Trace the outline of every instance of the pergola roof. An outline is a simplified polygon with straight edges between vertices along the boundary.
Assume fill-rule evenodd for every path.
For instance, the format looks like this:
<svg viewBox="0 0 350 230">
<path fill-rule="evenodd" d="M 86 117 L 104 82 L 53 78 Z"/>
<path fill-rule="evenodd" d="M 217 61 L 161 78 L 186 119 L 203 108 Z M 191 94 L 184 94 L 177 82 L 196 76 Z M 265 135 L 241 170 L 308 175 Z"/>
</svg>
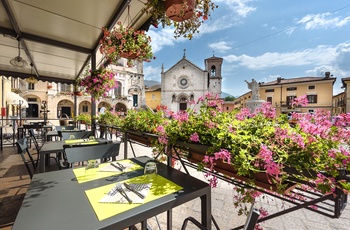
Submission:
<svg viewBox="0 0 350 230">
<path fill-rule="evenodd" d="M 91 56 L 96 53 L 96 61 L 97 65 L 103 62 L 103 58 L 98 50 L 99 46 L 99 40 L 102 36 L 102 27 L 112 28 L 119 20 L 126 26 L 131 26 L 137 29 L 148 29 L 149 19 L 150 16 L 143 13 L 144 4 L 145 0 L 24 0 L 1 0 L 0 9 L 0 75 L 24 78 L 26 78 L 36 74 L 38 79 L 44 81 L 51 81 L 65 83 L 73 83 L 90 61 Z M 15 67 L 10 64 L 10 60 L 19 55 L 18 46 L 18 41 L 20 41 L 20 56 L 29 64 L 24 68 Z"/>
</svg>

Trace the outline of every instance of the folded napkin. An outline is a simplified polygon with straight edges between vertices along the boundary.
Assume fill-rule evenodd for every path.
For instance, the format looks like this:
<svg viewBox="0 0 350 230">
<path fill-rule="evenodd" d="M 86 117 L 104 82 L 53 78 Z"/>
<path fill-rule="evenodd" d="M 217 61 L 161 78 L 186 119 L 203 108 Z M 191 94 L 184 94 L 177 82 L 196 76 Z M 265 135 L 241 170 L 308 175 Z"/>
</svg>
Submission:
<svg viewBox="0 0 350 230">
<path fill-rule="evenodd" d="M 129 184 L 130 187 L 143 195 L 143 198 L 141 197 L 131 190 L 127 189 L 124 185 L 120 183 L 119 186 L 125 193 L 129 199 L 130 199 L 132 204 L 141 204 L 143 203 L 145 198 L 149 192 L 152 185 L 152 183 L 147 183 Z M 117 188 L 118 184 L 112 188 L 99 202 L 100 203 L 117 203 L 128 204 L 130 203 L 125 196 L 120 193 Z"/>
</svg>

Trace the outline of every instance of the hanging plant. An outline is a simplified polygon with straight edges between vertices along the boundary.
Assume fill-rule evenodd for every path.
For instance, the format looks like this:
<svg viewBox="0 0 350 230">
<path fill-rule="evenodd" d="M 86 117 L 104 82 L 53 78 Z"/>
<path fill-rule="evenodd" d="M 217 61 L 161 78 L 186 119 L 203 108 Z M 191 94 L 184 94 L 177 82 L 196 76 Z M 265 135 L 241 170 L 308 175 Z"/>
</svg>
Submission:
<svg viewBox="0 0 350 230">
<path fill-rule="evenodd" d="M 116 27 L 110 32 L 106 27 L 102 28 L 103 32 L 103 38 L 99 40 L 100 46 L 100 52 L 106 56 L 110 62 L 114 63 L 122 57 L 128 59 L 128 65 L 132 65 L 132 60 L 144 61 L 149 62 L 153 57 L 152 49 L 150 45 L 151 38 L 145 34 L 145 31 L 141 30 L 136 30 L 130 27 L 123 27 L 121 22 L 118 22 Z"/>
<path fill-rule="evenodd" d="M 163 27 L 168 26 L 172 26 L 175 28 L 174 33 L 175 38 L 183 37 L 187 38 L 191 40 L 194 34 L 199 32 L 199 28 L 210 16 L 211 11 L 218 7 L 210 0 L 149 0 L 145 3 L 145 7 L 144 11 L 152 16 L 152 23 L 156 28 L 160 23 Z"/>
<path fill-rule="evenodd" d="M 116 81 L 114 72 L 101 67 L 101 68 L 98 69 L 93 71 L 90 70 L 90 75 L 87 76 L 80 81 L 80 86 L 86 87 L 85 88 L 86 93 L 88 93 L 92 95 L 92 99 L 95 100 L 102 96 L 106 97 L 108 92 L 113 89 L 118 87 L 117 81 Z"/>
</svg>

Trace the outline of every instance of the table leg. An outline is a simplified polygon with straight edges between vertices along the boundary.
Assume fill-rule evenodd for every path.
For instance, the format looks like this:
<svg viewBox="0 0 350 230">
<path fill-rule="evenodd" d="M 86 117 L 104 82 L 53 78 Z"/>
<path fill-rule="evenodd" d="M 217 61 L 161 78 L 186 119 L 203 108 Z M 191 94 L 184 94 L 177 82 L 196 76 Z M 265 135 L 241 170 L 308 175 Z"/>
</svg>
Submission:
<svg viewBox="0 0 350 230">
<path fill-rule="evenodd" d="M 45 153 L 41 152 L 39 152 L 39 173 L 44 173 L 45 171 Z"/>
<path fill-rule="evenodd" d="M 167 230 L 171 230 L 172 228 L 172 210 L 171 209 L 167 211 Z"/>
<path fill-rule="evenodd" d="M 201 220 L 203 225 L 207 227 L 208 230 L 211 230 L 211 190 L 209 186 L 207 193 L 206 194 L 206 195 L 201 196 Z"/>
</svg>

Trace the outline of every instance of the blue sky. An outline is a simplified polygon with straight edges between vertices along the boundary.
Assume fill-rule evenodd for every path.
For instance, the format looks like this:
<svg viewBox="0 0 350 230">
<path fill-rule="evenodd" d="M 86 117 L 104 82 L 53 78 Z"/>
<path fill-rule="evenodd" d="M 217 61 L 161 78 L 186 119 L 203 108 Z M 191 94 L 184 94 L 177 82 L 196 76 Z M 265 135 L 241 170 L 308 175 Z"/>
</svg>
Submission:
<svg viewBox="0 0 350 230">
<path fill-rule="evenodd" d="M 344 0 L 213 0 L 220 7 L 211 13 L 211 18 L 200 27 L 200 33 L 195 35 L 192 40 L 173 38 L 173 31 L 170 27 L 156 29 L 152 25 L 148 33 L 152 39 L 152 48 L 156 59 L 149 63 L 144 63 L 144 69 L 145 79 L 159 81 L 162 63 L 166 71 L 182 58 L 184 49 L 186 49 L 186 58 L 204 70 L 204 59 L 212 56 L 214 50 L 215 56 L 224 58 L 222 74 L 223 79 L 222 91 L 235 96 L 239 96 L 249 91 L 244 81 L 254 79 L 260 82 L 274 81 L 277 77 L 290 78 L 312 76 L 324 76 L 324 72 L 330 71 L 337 80 L 334 86 L 334 95 L 342 92 L 341 78 L 350 77 L 350 0 Z"/>
</svg>

